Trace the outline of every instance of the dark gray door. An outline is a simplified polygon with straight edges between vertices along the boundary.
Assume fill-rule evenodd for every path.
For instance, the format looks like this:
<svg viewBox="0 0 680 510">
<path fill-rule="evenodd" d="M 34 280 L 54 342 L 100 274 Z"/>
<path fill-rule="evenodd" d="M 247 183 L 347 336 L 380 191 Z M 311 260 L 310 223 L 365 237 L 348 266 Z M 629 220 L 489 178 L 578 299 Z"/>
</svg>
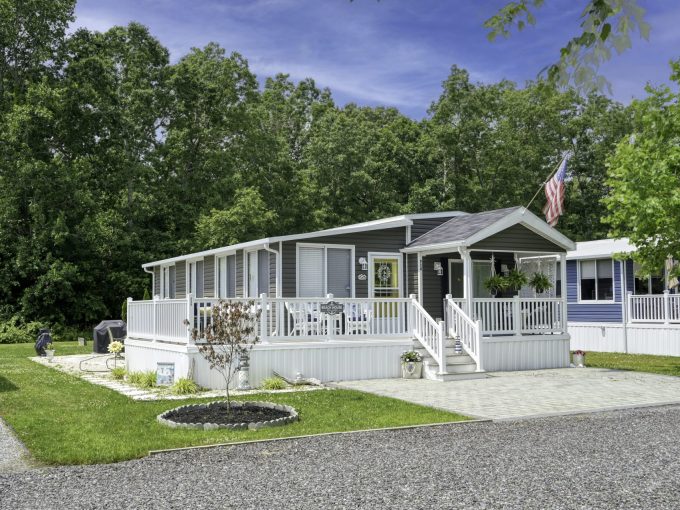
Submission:
<svg viewBox="0 0 680 510">
<path fill-rule="evenodd" d="M 449 291 L 453 298 L 464 298 L 463 268 L 463 263 L 458 261 L 450 261 L 449 284 Z"/>
<path fill-rule="evenodd" d="M 351 264 L 351 250 L 342 248 L 327 248 L 327 292 L 332 293 L 335 298 L 347 298 L 352 297 Z"/>
</svg>

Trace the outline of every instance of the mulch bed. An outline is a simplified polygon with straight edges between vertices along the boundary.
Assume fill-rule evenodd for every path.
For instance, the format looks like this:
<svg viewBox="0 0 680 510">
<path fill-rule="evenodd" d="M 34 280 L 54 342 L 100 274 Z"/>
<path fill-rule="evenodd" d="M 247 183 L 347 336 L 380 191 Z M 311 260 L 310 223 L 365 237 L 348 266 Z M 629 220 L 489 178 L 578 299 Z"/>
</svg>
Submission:
<svg viewBox="0 0 680 510">
<path fill-rule="evenodd" d="M 212 423 L 221 425 L 247 423 L 262 422 L 274 420 L 290 416 L 289 412 L 271 408 L 257 407 L 248 405 L 232 404 L 231 413 L 228 413 L 226 402 L 217 402 L 204 407 L 196 407 L 178 408 L 168 413 L 163 417 L 169 420 L 180 423 Z"/>
</svg>

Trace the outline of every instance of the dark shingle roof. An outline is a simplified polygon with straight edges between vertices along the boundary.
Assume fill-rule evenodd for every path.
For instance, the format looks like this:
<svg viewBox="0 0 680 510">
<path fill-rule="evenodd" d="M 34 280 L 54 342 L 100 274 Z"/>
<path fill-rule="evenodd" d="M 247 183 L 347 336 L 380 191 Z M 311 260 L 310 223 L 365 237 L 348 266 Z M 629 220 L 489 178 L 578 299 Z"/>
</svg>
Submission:
<svg viewBox="0 0 680 510">
<path fill-rule="evenodd" d="M 483 229 L 495 223 L 510 214 L 522 208 L 517 206 L 514 207 L 482 212 L 455 217 L 449 220 L 419 237 L 410 243 L 407 247 L 413 247 L 424 246 L 442 243 L 450 243 L 463 241 Z"/>
</svg>

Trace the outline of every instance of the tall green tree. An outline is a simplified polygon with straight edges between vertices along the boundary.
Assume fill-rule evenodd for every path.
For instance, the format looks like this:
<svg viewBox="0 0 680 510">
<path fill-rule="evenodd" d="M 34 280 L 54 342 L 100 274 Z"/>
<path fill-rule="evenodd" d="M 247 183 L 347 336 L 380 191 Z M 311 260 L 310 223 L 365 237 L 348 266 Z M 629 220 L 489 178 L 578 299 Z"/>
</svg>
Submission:
<svg viewBox="0 0 680 510">
<path fill-rule="evenodd" d="M 680 148 L 677 143 L 680 138 L 680 94 L 664 86 L 655 89 L 648 87 L 648 98 L 634 102 L 632 106 L 635 122 L 634 135 L 625 138 L 617 145 L 615 153 L 610 157 L 607 183 L 611 190 L 604 200 L 608 212 L 606 220 L 611 227 L 611 234 L 616 237 L 628 237 L 637 248 L 633 258 L 641 264 L 643 273 L 653 274 L 663 267 L 668 256 L 680 261 L 680 193 Z M 672 71 L 671 79 L 676 83 L 680 83 L 680 59 L 671 63 Z"/>
</svg>

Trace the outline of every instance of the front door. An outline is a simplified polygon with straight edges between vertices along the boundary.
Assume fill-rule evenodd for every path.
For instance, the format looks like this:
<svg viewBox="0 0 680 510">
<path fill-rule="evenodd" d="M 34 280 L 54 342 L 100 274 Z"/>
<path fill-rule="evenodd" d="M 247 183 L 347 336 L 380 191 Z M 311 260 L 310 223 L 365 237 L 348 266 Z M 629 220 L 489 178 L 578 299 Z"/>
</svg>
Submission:
<svg viewBox="0 0 680 510">
<path fill-rule="evenodd" d="M 461 260 L 453 259 L 449 259 L 449 292 L 453 298 L 464 298 L 464 287 L 463 264 Z"/>
</svg>

